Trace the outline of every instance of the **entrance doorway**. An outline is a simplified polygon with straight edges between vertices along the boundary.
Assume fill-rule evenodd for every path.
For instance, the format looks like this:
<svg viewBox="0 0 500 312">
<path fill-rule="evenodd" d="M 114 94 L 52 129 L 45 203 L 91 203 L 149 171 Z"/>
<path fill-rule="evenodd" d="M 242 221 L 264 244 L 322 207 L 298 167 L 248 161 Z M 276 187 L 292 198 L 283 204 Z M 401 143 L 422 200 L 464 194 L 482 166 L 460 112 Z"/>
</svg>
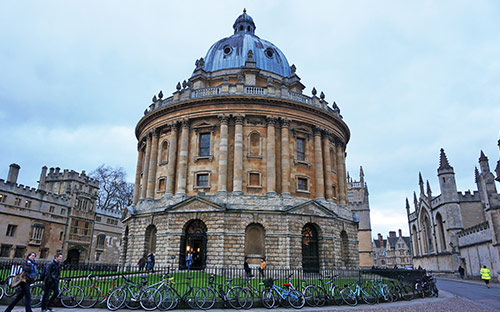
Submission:
<svg viewBox="0 0 500 312">
<path fill-rule="evenodd" d="M 302 258 L 303 268 L 304 272 L 319 272 L 319 256 L 318 239 L 318 235 L 316 230 L 312 224 L 307 224 L 303 227 L 302 234 Z"/>
<path fill-rule="evenodd" d="M 69 264 L 75 265 L 79 263 L 80 255 L 80 251 L 77 249 L 74 248 L 69 250 L 67 255 L 66 262 Z"/>
<path fill-rule="evenodd" d="M 190 221 L 187 223 L 182 237 L 181 238 L 179 263 L 180 269 L 187 269 L 186 262 L 186 257 L 189 251 L 192 255 L 192 261 L 191 270 L 200 270 L 205 268 L 206 264 L 206 256 L 207 238 L 206 234 L 207 230 L 206 226 L 203 221 L 196 219 Z"/>
</svg>

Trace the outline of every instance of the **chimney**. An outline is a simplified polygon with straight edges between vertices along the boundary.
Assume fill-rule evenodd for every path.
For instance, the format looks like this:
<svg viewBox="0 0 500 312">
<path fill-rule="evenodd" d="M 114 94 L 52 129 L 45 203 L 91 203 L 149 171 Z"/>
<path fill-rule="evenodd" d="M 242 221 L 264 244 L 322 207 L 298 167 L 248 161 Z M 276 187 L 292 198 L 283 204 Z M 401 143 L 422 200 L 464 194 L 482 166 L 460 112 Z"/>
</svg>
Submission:
<svg viewBox="0 0 500 312">
<path fill-rule="evenodd" d="M 17 164 L 14 163 L 9 166 L 9 170 L 7 179 L 7 183 L 16 184 L 20 168 L 21 167 Z"/>
<path fill-rule="evenodd" d="M 41 171 L 40 178 L 38 186 L 39 191 L 40 190 L 45 190 L 45 182 L 47 170 L 47 167 L 45 166 L 43 166 Z"/>
<path fill-rule="evenodd" d="M 394 231 L 390 231 L 389 233 L 389 237 L 394 238 L 396 237 L 396 232 Z"/>
<path fill-rule="evenodd" d="M 403 230 L 399 229 L 399 237 L 402 237 L 402 231 Z"/>
<path fill-rule="evenodd" d="M 381 234 L 379 233 L 378 232 L 378 237 L 380 245 L 380 247 L 384 247 L 383 238 Z"/>
</svg>

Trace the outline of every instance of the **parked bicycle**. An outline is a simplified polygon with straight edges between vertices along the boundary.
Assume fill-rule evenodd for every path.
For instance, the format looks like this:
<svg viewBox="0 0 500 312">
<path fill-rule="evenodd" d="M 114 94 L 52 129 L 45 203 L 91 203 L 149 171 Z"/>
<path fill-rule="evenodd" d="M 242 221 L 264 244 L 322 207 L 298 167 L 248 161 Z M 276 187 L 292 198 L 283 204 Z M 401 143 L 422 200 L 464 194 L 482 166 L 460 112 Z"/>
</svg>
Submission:
<svg viewBox="0 0 500 312">
<path fill-rule="evenodd" d="M 72 279 L 70 278 L 61 278 L 60 281 L 62 284 L 59 288 L 59 293 L 56 299 L 60 300 L 62 305 L 67 308 L 75 308 L 80 304 L 84 297 L 84 293 L 81 287 L 73 285 L 74 286 L 69 286 Z M 37 283 L 31 285 L 30 289 L 31 293 L 31 304 L 33 308 L 40 307 L 45 288 L 43 283 Z"/>
<path fill-rule="evenodd" d="M 377 297 L 377 301 L 378 303 L 381 299 L 382 300 L 386 302 L 393 302 L 394 300 L 394 296 L 390 289 L 390 287 L 386 284 L 382 283 L 382 281 L 378 280 L 379 281 L 371 280 L 371 285 L 376 291 Z"/>
<path fill-rule="evenodd" d="M 185 283 L 175 283 L 174 278 L 167 274 L 163 280 L 163 285 L 156 286 L 160 292 L 162 296 L 161 301 L 158 305 L 159 310 L 170 310 L 176 308 L 180 303 L 184 303 L 192 309 L 198 308 L 195 301 L 195 294 L 201 288 L 191 286 L 190 282 L 193 278 L 193 276 L 189 276 L 185 277 L 186 281 Z M 178 289 L 186 289 L 181 295 Z"/>
<path fill-rule="evenodd" d="M 11 283 L 13 278 L 14 278 L 14 275 L 10 275 L 4 280 L 0 282 L 0 300 L 2 300 L 4 296 L 7 297 L 11 297 L 15 295 L 16 293 L 16 289 L 11 287 Z"/>
<path fill-rule="evenodd" d="M 333 302 L 337 305 L 342 305 L 343 301 L 341 294 L 341 288 L 335 283 L 334 279 L 339 278 L 338 274 L 331 276 L 327 276 L 328 281 L 325 282 L 325 278 L 321 277 L 318 279 L 320 281 L 320 285 L 317 286 L 320 292 L 321 298 L 320 296 L 319 306 L 322 306 L 329 302 Z"/>
<path fill-rule="evenodd" d="M 238 286 L 234 286 L 230 284 L 233 279 L 226 279 L 224 284 L 215 282 L 215 276 L 213 273 L 209 278 L 209 286 L 200 289 L 196 292 L 195 297 L 195 302 L 198 308 L 205 310 L 211 309 L 214 305 L 216 300 L 217 295 L 222 301 L 224 305 L 229 304 L 233 308 L 237 309 L 241 307 L 238 301 L 238 296 L 242 288 L 243 287 Z"/>
<path fill-rule="evenodd" d="M 240 292 L 238 295 L 238 301 L 241 308 L 245 309 L 249 309 L 253 307 L 256 298 L 261 298 L 262 288 L 265 284 L 261 282 L 258 283 L 259 288 L 255 288 L 254 284 L 257 280 L 252 277 L 246 277 L 245 282 L 246 286 L 241 288 Z"/>
<path fill-rule="evenodd" d="M 264 285 L 267 287 L 263 291 L 261 295 L 262 302 L 265 307 L 269 309 L 273 308 L 278 303 L 282 303 L 286 301 L 290 306 L 294 308 L 299 309 L 303 307 L 305 303 L 305 299 L 303 295 L 298 291 L 294 289 L 290 289 L 291 283 L 284 283 L 282 288 L 275 285 L 273 277 L 268 279 L 264 280 Z"/>
<path fill-rule="evenodd" d="M 148 276 L 141 276 L 139 284 L 133 281 L 122 275 L 121 278 L 123 278 L 125 282 L 123 286 L 115 289 L 109 294 L 107 299 L 106 304 L 109 310 L 114 311 L 121 308 L 122 306 L 126 306 L 129 309 L 138 309 L 140 306 L 140 299 L 141 295 L 144 291 L 147 286 L 148 280 Z"/>
<path fill-rule="evenodd" d="M 391 285 L 390 284 L 390 289 L 393 295 L 394 301 L 403 299 L 408 301 L 413 299 L 415 295 L 415 293 L 414 288 L 404 283 L 403 284 L 403 279 L 400 275 L 397 282 L 393 280 L 390 281 Z"/>
<path fill-rule="evenodd" d="M 378 299 L 377 298 L 376 290 L 372 287 L 369 286 L 361 287 L 359 279 L 355 282 L 345 285 L 345 288 L 341 290 L 341 296 L 344 302 L 349 305 L 353 306 L 357 305 L 359 300 L 363 300 L 367 304 L 371 305 L 377 303 Z M 352 288 L 350 287 L 354 287 L 354 291 Z"/>
<path fill-rule="evenodd" d="M 84 292 L 85 296 L 79 305 L 82 308 L 91 308 L 95 306 L 98 302 L 101 304 L 106 302 L 108 296 L 116 287 L 115 280 L 116 282 L 117 277 L 109 279 L 102 279 L 98 280 L 93 274 L 89 274 L 87 278 L 92 281 L 91 285 L 84 287 Z M 109 287 L 103 287 L 103 291 L 99 285 L 100 284 L 109 285 Z"/>
</svg>

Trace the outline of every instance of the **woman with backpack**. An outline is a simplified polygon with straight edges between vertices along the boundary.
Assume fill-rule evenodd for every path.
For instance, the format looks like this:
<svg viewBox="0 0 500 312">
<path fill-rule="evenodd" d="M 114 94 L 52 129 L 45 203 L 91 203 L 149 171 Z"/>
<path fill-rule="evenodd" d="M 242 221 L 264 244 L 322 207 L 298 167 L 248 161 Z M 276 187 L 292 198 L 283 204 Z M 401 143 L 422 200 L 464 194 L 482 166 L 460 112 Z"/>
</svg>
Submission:
<svg viewBox="0 0 500 312">
<path fill-rule="evenodd" d="M 12 311 L 16 304 L 24 297 L 25 308 L 26 312 L 32 312 L 31 305 L 31 301 L 30 284 L 36 280 L 37 274 L 37 264 L 35 260 L 36 256 L 36 253 L 30 252 L 26 260 L 22 265 L 23 269 L 25 281 L 22 281 L 19 285 L 20 291 L 16 297 L 9 305 L 4 312 L 8 312 Z"/>
</svg>

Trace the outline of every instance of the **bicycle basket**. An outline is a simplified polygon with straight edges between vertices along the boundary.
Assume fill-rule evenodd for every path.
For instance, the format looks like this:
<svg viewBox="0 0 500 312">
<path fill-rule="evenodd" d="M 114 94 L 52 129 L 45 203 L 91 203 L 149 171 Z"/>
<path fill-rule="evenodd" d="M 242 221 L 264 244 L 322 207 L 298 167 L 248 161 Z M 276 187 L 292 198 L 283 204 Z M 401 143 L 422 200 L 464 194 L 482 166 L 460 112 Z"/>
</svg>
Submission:
<svg viewBox="0 0 500 312">
<path fill-rule="evenodd" d="M 263 282 L 265 287 L 272 287 L 274 283 L 274 280 L 271 278 L 267 278 L 269 279 L 265 279 Z"/>
</svg>

